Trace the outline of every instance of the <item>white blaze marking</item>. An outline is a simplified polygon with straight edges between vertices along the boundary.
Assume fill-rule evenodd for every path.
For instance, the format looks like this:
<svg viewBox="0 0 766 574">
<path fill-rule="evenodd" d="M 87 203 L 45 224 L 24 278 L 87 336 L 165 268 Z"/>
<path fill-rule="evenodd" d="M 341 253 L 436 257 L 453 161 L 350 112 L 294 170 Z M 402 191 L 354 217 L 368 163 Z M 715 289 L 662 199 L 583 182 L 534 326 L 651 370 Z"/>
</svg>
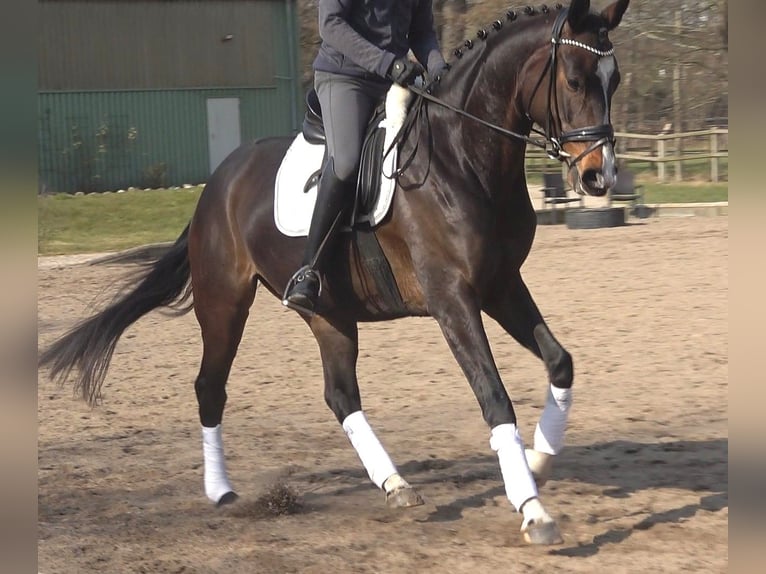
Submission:
<svg viewBox="0 0 766 574">
<path fill-rule="evenodd" d="M 610 121 L 609 101 L 608 92 L 612 77 L 616 69 L 616 65 L 614 56 L 607 56 L 599 58 L 597 74 L 601 80 L 603 93 L 604 97 L 604 114 L 603 123 L 607 125 Z"/>
<path fill-rule="evenodd" d="M 614 56 L 599 57 L 597 74 L 601 80 L 604 99 L 604 116 L 602 122 L 605 125 L 610 124 L 609 89 L 611 81 L 616 69 L 616 61 Z M 614 184 L 615 174 L 615 156 L 612 142 L 602 145 L 602 173 L 606 180 L 606 185 L 610 187 Z"/>
</svg>

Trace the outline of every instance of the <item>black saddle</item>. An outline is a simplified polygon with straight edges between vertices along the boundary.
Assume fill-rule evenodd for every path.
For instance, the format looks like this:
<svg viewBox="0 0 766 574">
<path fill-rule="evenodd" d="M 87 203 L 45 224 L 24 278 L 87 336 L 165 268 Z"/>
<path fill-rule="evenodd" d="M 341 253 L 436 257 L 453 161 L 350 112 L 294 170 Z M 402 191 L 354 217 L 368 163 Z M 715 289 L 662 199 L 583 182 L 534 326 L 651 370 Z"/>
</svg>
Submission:
<svg viewBox="0 0 766 574">
<path fill-rule="evenodd" d="M 306 93 L 306 106 L 307 108 L 303 122 L 302 128 L 302 132 L 307 142 L 318 145 L 324 145 L 326 141 L 322 117 L 321 106 L 316 91 L 312 88 Z"/>
<path fill-rule="evenodd" d="M 378 103 L 368 124 L 362 149 L 358 174 L 353 214 L 351 219 L 352 223 L 361 217 L 370 213 L 373 209 L 377 201 L 380 189 L 385 129 L 378 129 L 381 122 L 385 117 L 385 99 Z M 312 88 L 306 94 L 306 111 L 302 126 L 302 133 L 307 142 L 316 145 L 326 145 L 326 138 L 323 123 L 321 106 L 316 91 Z M 322 167 L 312 174 L 304 186 L 304 192 L 308 192 L 318 181 L 327 158 L 326 152 Z"/>
</svg>

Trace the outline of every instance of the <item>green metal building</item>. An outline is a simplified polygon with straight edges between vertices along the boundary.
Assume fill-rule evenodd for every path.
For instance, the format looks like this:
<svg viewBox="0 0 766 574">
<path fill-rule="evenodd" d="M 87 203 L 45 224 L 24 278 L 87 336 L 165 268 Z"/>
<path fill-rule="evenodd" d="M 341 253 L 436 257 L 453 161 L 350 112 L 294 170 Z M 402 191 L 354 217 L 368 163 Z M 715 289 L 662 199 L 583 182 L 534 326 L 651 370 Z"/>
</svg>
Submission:
<svg viewBox="0 0 766 574">
<path fill-rule="evenodd" d="M 39 130 L 39 174 L 42 185 L 51 192 L 102 191 L 133 187 L 159 187 L 203 182 L 226 155 L 241 142 L 272 135 L 288 135 L 297 131 L 302 104 L 298 65 L 298 33 L 295 0 L 39 0 L 39 18 L 41 35 L 38 70 Z"/>
</svg>

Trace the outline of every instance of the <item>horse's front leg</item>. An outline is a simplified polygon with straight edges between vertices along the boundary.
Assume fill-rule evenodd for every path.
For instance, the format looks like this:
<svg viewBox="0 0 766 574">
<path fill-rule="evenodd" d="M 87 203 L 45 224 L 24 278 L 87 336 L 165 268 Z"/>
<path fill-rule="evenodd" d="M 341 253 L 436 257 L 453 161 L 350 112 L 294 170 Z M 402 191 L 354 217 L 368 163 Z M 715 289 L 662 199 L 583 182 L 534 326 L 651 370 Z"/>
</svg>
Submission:
<svg viewBox="0 0 766 574">
<path fill-rule="evenodd" d="M 497 288 L 484 300 L 484 311 L 498 322 L 513 338 L 543 361 L 549 376 L 549 385 L 545 406 L 535 430 L 534 448 L 526 451 L 528 462 L 539 487 L 546 482 L 552 469 L 553 459 L 563 448 L 566 428 L 572 401 L 573 365 L 571 356 L 555 338 L 548 328 L 518 271 L 513 271 L 511 275 L 497 282 Z"/>
<path fill-rule="evenodd" d="M 368 422 L 362 408 L 356 372 L 356 365 L 358 354 L 358 331 L 356 322 L 337 318 L 327 318 L 316 315 L 308 322 L 319 345 L 323 367 L 325 387 L 325 401 L 335 415 L 356 451 L 370 478 L 377 487 L 385 491 L 387 505 L 393 507 L 405 507 L 421 505 L 423 501 L 416 491 L 402 478 Z"/>
<path fill-rule="evenodd" d="M 455 278 L 447 285 L 442 284 L 438 290 L 428 295 L 429 312 L 437 320 L 452 351 L 468 380 L 480 405 L 484 419 L 491 429 L 490 446 L 497 453 L 508 499 L 515 508 L 523 514 L 522 532 L 526 541 L 535 544 L 555 544 L 563 541 L 554 520 L 544 509 L 539 499 L 536 484 L 527 462 L 523 445 L 512 404 L 498 373 L 481 319 L 478 298 L 471 286 L 460 278 Z"/>
</svg>

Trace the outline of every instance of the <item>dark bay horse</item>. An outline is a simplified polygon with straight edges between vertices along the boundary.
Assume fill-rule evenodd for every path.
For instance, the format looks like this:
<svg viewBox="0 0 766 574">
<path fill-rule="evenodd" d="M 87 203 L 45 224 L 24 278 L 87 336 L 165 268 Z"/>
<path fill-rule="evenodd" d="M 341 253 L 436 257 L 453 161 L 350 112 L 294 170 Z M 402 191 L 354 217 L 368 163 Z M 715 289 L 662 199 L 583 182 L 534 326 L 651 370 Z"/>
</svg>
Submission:
<svg viewBox="0 0 766 574">
<path fill-rule="evenodd" d="M 527 542 L 549 544 L 561 541 L 557 526 L 540 502 L 537 490 L 549 474 L 553 457 L 561 450 L 571 401 L 573 366 L 571 356 L 551 334 L 519 271 L 532 246 L 537 221 L 525 181 L 524 156 L 534 130 L 551 154 L 569 165 L 570 181 L 578 192 L 602 196 L 615 181 L 614 140 L 610 117 L 611 99 L 620 79 L 608 32 L 619 24 L 629 0 L 617 0 L 599 13 L 591 12 L 589 0 L 574 0 L 568 8 L 544 6 L 509 12 L 454 53 L 452 66 L 419 95 L 416 125 L 400 144 L 400 158 L 413 157 L 401 175 L 389 216 L 375 231 L 392 271 L 404 305 L 393 312 L 373 303 L 379 295 L 349 236 L 341 239 L 331 257 L 317 314 L 305 319 L 318 343 L 323 365 L 326 402 L 349 437 L 372 481 L 385 492 L 388 505 L 409 507 L 423 501 L 399 473 L 364 416 L 356 375 L 358 322 L 388 320 L 403 316 L 431 316 L 438 322 L 480 405 L 500 465 L 509 501 L 523 514 L 522 531 Z M 220 430 L 227 393 L 224 387 L 259 283 L 278 298 L 302 258 L 304 239 L 282 236 L 274 222 L 274 177 L 292 139 L 270 138 L 241 145 L 212 173 L 191 221 L 172 248 L 107 308 L 76 326 L 42 353 L 39 364 L 51 366 L 51 377 L 62 382 L 76 369 L 76 388 L 89 403 L 97 402 L 114 348 L 125 329 L 154 308 L 187 303 L 191 296 L 203 339 L 203 356 L 195 385 L 203 436 L 205 493 L 216 505 L 236 499 L 226 471 Z M 517 341 L 543 361 L 549 374 L 548 397 L 534 436 L 534 448 L 524 449 L 512 404 L 496 367 L 480 317 L 483 310 Z"/>
</svg>

